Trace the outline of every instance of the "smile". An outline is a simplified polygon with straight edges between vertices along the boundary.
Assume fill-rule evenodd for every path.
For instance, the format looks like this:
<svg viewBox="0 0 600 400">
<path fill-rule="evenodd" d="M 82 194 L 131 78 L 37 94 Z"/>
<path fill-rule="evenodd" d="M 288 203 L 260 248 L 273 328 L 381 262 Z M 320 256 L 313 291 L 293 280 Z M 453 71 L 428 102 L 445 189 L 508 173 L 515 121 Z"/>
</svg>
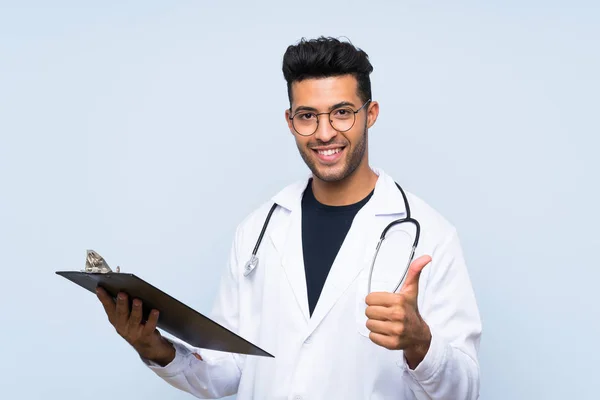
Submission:
<svg viewBox="0 0 600 400">
<path fill-rule="evenodd" d="M 336 149 L 318 150 L 317 149 L 318 154 L 326 156 L 330 156 L 338 153 L 342 151 L 342 148 L 336 148 Z"/>
<path fill-rule="evenodd" d="M 342 157 L 345 147 L 337 147 L 335 148 L 330 148 L 322 149 L 318 148 L 313 150 L 321 164 L 328 165 L 332 165 L 338 161 Z"/>
</svg>

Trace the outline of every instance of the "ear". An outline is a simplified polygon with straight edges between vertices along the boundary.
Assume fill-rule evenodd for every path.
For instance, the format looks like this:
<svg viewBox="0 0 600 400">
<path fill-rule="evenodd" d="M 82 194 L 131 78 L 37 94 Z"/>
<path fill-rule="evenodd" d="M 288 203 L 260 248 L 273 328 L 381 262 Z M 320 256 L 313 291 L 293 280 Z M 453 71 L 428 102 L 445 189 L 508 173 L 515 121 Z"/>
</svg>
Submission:
<svg viewBox="0 0 600 400">
<path fill-rule="evenodd" d="M 291 114 L 291 110 L 290 109 L 286 109 L 285 114 L 285 118 L 288 125 L 288 127 L 291 133 L 294 134 L 294 129 L 292 124 L 292 120 L 290 118 Z"/>
<path fill-rule="evenodd" d="M 367 112 L 367 127 L 370 128 L 374 125 L 378 117 L 379 111 L 379 105 L 377 101 L 372 101 L 369 105 Z"/>
</svg>

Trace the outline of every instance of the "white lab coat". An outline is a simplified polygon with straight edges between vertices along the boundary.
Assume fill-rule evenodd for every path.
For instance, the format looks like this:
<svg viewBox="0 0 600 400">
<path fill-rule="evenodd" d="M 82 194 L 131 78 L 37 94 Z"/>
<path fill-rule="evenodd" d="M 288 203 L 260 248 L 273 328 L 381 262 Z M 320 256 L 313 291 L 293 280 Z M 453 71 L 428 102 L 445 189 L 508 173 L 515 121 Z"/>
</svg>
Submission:
<svg viewBox="0 0 600 400">
<path fill-rule="evenodd" d="M 239 355 L 191 348 L 176 341 L 176 357 L 168 366 L 161 367 L 144 360 L 155 373 L 170 384 L 199 398 L 218 398 L 237 393 L 238 400 L 255 399 L 443 399 L 462 400 L 478 398 L 480 377 L 477 355 L 481 331 L 481 321 L 456 230 L 442 216 L 413 194 L 406 192 L 412 216 L 421 223 L 421 235 L 415 258 L 425 254 L 431 255 L 432 261 L 423 271 L 420 278 L 418 304 L 420 313 L 431 329 L 432 341 L 426 357 L 414 371 L 409 368 L 401 351 L 392 351 L 374 344 L 366 327 L 365 304 L 369 268 L 380 233 L 388 223 L 405 215 L 403 199 L 392 178 L 379 169 L 373 169 L 379 176 L 372 198 L 358 213 L 332 266 L 313 315 L 309 317 L 301 237 L 301 199 L 307 180 L 290 185 L 248 216 L 237 228 L 228 265 L 224 273 L 212 315 L 215 320 L 276 357 L 272 358 Z M 260 264 L 250 276 L 244 277 L 243 271 L 273 201 L 278 203 L 259 250 Z M 388 260 L 383 253 L 376 262 L 395 262 L 401 272 L 406 261 Z M 412 242 L 401 243 L 408 255 Z M 198 353 L 203 360 L 196 358 L 192 352 Z"/>
</svg>

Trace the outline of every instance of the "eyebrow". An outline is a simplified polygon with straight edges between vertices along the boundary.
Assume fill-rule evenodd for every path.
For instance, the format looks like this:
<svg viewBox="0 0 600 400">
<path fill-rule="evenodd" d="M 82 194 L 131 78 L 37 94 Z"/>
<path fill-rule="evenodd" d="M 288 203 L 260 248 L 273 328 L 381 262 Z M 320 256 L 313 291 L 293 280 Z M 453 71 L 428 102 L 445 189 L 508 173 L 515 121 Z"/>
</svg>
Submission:
<svg viewBox="0 0 600 400">
<path fill-rule="evenodd" d="M 347 101 L 344 101 L 337 103 L 329 107 L 329 111 L 331 111 L 337 108 L 346 106 L 357 107 L 351 102 Z M 299 112 L 300 111 L 306 111 L 319 112 L 316 108 L 308 106 L 298 106 L 294 112 L 294 114 Z"/>
</svg>

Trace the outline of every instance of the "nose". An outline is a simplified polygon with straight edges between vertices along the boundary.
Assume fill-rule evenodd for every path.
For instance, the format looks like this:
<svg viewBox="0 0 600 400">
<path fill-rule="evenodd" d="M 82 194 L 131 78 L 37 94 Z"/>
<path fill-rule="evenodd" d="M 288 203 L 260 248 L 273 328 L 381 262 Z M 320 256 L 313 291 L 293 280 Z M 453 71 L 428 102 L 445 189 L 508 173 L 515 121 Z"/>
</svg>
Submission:
<svg viewBox="0 0 600 400">
<path fill-rule="evenodd" d="M 318 139 L 323 142 L 328 142 L 336 136 L 338 132 L 333 128 L 330 122 L 328 114 L 322 114 L 318 116 L 319 120 L 317 129 L 314 135 Z"/>
</svg>

